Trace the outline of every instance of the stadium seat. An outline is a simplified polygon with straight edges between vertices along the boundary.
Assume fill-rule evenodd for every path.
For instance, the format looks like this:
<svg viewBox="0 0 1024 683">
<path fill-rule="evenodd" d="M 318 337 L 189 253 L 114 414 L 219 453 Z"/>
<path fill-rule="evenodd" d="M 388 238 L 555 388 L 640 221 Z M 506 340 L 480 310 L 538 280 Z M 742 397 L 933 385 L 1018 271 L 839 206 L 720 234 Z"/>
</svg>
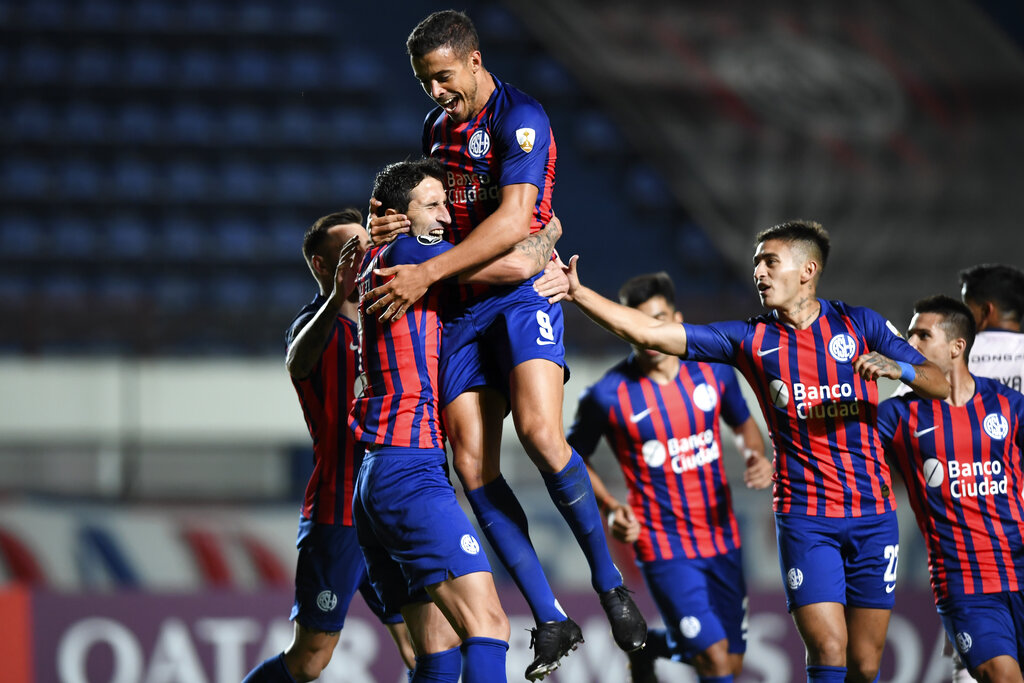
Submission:
<svg viewBox="0 0 1024 683">
<path fill-rule="evenodd" d="M 229 65 L 228 84 L 249 87 L 264 87 L 272 85 L 276 87 L 273 58 L 269 51 L 250 48 L 235 51 L 229 58 Z"/>
<path fill-rule="evenodd" d="M 331 60 L 340 68 L 338 86 L 353 89 L 363 89 L 381 87 L 380 79 L 384 77 L 383 69 L 379 61 L 373 57 L 371 53 L 365 50 L 348 48 L 337 53 Z"/>
<path fill-rule="evenodd" d="M 179 7 L 183 13 L 181 21 L 193 31 L 222 30 L 225 24 L 227 13 L 224 6 L 220 3 L 207 0 L 191 0 L 186 3 L 179 3 Z"/>
<path fill-rule="evenodd" d="M 107 29 L 114 28 L 120 23 L 122 12 L 121 3 L 116 0 L 85 0 L 78 3 L 78 10 L 75 16 L 74 22 L 77 27 L 84 29 Z"/>
<path fill-rule="evenodd" d="M 131 259 L 145 256 L 151 248 L 153 240 L 153 228 L 145 223 L 138 215 L 130 214 L 121 214 L 112 220 L 106 227 L 105 245 L 104 252 L 112 258 L 127 258 Z"/>
<path fill-rule="evenodd" d="M 116 114 L 116 123 L 114 131 L 120 140 L 129 144 L 154 142 L 162 139 L 160 114 L 155 105 L 147 103 L 129 102 L 121 107 Z"/>
<path fill-rule="evenodd" d="M 125 56 L 124 77 L 128 84 L 149 86 L 162 84 L 167 81 L 170 74 L 170 64 L 168 55 L 165 51 L 149 46 L 137 45 L 130 48 Z"/>
<path fill-rule="evenodd" d="M 297 104 L 292 104 L 283 108 L 279 114 L 278 121 L 278 136 L 281 141 L 288 144 L 310 144 L 320 139 L 319 126 L 315 113 L 310 107 Z"/>
<path fill-rule="evenodd" d="M 220 191 L 225 199 L 234 200 L 255 200 L 261 197 L 266 190 L 266 183 L 262 172 L 257 163 L 245 160 L 237 159 L 226 162 L 219 175 L 220 183 Z"/>
<path fill-rule="evenodd" d="M 242 311 L 251 307 L 255 307 L 263 298 L 259 281 L 240 272 L 218 275 L 211 278 L 208 299 L 213 307 L 234 311 Z"/>
<path fill-rule="evenodd" d="M 91 258 L 99 253 L 97 229 L 91 220 L 77 214 L 57 215 L 52 219 L 48 230 L 52 246 L 65 256 L 83 259 Z"/>
<path fill-rule="evenodd" d="M 210 110 L 205 106 L 192 102 L 182 102 L 173 107 L 170 113 L 169 130 L 172 141 L 185 144 L 204 144 L 214 141 L 216 135 Z"/>
<path fill-rule="evenodd" d="M 34 288 L 29 277 L 20 275 L 3 273 L 5 274 L 0 274 L 0 305 L 7 306 L 13 306 L 24 305 L 34 293 Z"/>
<path fill-rule="evenodd" d="M 72 199 L 86 199 L 96 197 L 100 194 L 103 176 L 103 172 L 99 164 L 91 159 L 83 157 L 71 157 L 57 166 L 58 175 L 57 180 L 57 192 L 64 197 Z"/>
<path fill-rule="evenodd" d="M 306 88 L 318 88 L 326 82 L 326 66 L 323 59 L 308 51 L 292 52 L 286 57 L 285 66 L 285 76 L 283 84 L 286 88 L 293 90 L 300 90 Z"/>
<path fill-rule="evenodd" d="M 211 177 L 204 166 L 193 160 L 179 160 L 171 163 L 168 169 L 167 180 L 167 188 L 173 200 L 185 202 L 202 199 L 210 195 L 211 189 Z"/>
<path fill-rule="evenodd" d="M 32 83 L 58 83 L 63 73 L 65 56 L 60 49 L 51 44 L 39 41 L 30 41 L 21 45 L 18 54 L 17 64 L 14 74 L 18 79 Z"/>
<path fill-rule="evenodd" d="M 0 222 L 0 252 L 8 256 L 26 256 L 38 254 L 43 246 L 43 236 L 41 227 L 38 221 L 29 215 L 19 214 L 3 216 Z"/>
<path fill-rule="evenodd" d="M 168 26 L 173 25 L 175 14 L 174 4 L 168 0 L 145 0 L 130 3 L 126 18 L 126 22 L 132 31 L 158 30 L 165 30 Z"/>
<path fill-rule="evenodd" d="M 12 110 L 10 115 L 11 135 L 15 140 L 28 141 L 45 141 L 53 135 L 54 115 L 53 107 L 46 103 L 36 100 L 11 101 Z"/>
<path fill-rule="evenodd" d="M 7 197 L 30 198 L 39 198 L 45 196 L 50 187 L 49 169 L 44 162 L 36 158 L 12 155 L 2 159 L 0 175 L 2 182 L 0 186 L 0 193 Z"/>
<path fill-rule="evenodd" d="M 63 306 L 84 300 L 88 294 L 90 287 L 82 276 L 75 274 L 58 272 L 51 277 L 44 278 L 37 287 L 42 297 L 58 305 Z"/>
<path fill-rule="evenodd" d="M 70 77 L 74 83 L 85 86 L 96 85 L 110 85 L 119 80 L 123 66 L 123 62 L 108 45 L 96 43 L 90 43 L 74 50 L 70 56 Z"/>
<path fill-rule="evenodd" d="M 69 22 L 69 3 L 61 0 L 34 0 L 29 3 L 25 3 L 22 9 L 21 18 L 25 25 L 37 29 L 60 28 Z"/>
<path fill-rule="evenodd" d="M 278 276 L 271 281 L 266 301 L 269 308 L 294 314 L 303 306 L 313 300 L 319 290 L 307 270 L 297 264 L 295 274 Z"/>
<path fill-rule="evenodd" d="M 217 223 L 213 226 L 214 250 L 220 260 L 235 261 L 249 259 L 259 252 L 259 240 L 252 224 L 241 218 L 233 217 Z"/>
<path fill-rule="evenodd" d="M 113 188 L 118 198 L 133 200 L 145 200 L 153 197 L 157 190 L 157 181 L 155 171 L 151 163 L 138 158 L 128 157 L 116 161 L 113 171 Z"/>
<path fill-rule="evenodd" d="M 182 311 L 193 311 L 203 303 L 202 284 L 196 277 L 190 275 L 170 274 L 156 276 L 153 283 L 153 290 L 156 304 L 161 310 Z"/>
<path fill-rule="evenodd" d="M 263 111 L 254 106 L 242 104 L 232 106 L 225 112 L 223 138 L 225 142 L 232 144 L 242 144 L 247 145 L 264 142 L 268 135 L 267 126 Z"/>
<path fill-rule="evenodd" d="M 297 201 L 307 201 L 315 196 L 319 180 L 318 174 L 313 171 L 311 167 L 299 162 L 285 162 L 276 166 L 273 172 L 273 188 L 274 194 L 279 200 L 292 202 Z"/>
<path fill-rule="evenodd" d="M 171 259 L 182 261 L 197 259 L 207 253 L 207 229 L 199 220 L 188 214 L 171 214 L 164 222 L 159 231 L 161 236 L 161 254 Z"/>
<path fill-rule="evenodd" d="M 191 87 L 209 87 L 221 84 L 225 75 L 222 62 L 218 56 L 210 50 L 199 48 L 186 48 L 181 55 L 181 64 L 177 71 L 178 77 L 183 85 Z"/>
<path fill-rule="evenodd" d="M 102 108 L 97 103 L 86 101 L 72 101 L 65 112 L 65 118 L 61 133 L 63 138 L 79 142 L 98 142 L 104 139 L 107 132 L 106 115 Z"/>
<path fill-rule="evenodd" d="M 244 32 L 255 32 L 274 31 L 278 29 L 282 19 L 273 3 L 268 0 L 248 0 L 237 5 L 235 19 L 237 27 Z"/>
</svg>

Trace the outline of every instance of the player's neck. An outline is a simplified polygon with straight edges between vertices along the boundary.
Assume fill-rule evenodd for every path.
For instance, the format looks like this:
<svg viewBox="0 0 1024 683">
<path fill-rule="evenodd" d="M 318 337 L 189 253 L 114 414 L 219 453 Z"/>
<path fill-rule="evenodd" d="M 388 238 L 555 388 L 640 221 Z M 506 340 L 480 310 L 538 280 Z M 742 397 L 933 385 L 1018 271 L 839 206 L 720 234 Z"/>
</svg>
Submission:
<svg viewBox="0 0 1024 683">
<path fill-rule="evenodd" d="M 344 316 L 350 320 L 356 321 L 358 318 L 358 301 L 355 302 L 346 300 L 344 301 L 339 309 L 339 314 Z"/>
<path fill-rule="evenodd" d="M 659 361 L 652 363 L 641 361 L 641 369 L 644 375 L 652 381 L 660 385 L 666 385 L 674 381 L 678 377 L 681 361 L 677 356 L 665 355 Z"/>
<path fill-rule="evenodd" d="M 776 308 L 775 313 L 780 322 L 797 329 L 807 329 L 817 320 L 821 312 L 821 304 L 812 291 L 802 293 L 791 302 Z"/>
<path fill-rule="evenodd" d="M 972 400 L 976 391 L 976 383 L 966 366 L 961 363 L 955 365 L 947 375 L 947 378 L 951 386 L 950 396 L 945 401 L 954 406 L 964 406 Z"/>
</svg>

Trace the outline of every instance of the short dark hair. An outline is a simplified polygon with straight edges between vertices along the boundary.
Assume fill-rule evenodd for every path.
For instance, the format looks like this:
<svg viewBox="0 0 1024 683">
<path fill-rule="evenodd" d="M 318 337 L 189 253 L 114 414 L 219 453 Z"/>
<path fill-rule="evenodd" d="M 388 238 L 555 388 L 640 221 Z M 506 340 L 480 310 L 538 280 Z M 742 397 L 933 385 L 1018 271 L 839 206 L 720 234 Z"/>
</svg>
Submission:
<svg viewBox="0 0 1024 683">
<path fill-rule="evenodd" d="M 442 47 L 447 46 L 459 57 L 464 57 L 470 53 L 479 50 L 479 38 L 473 22 L 465 13 L 453 10 L 445 10 L 433 13 L 424 19 L 413 29 L 406 41 L 407 53 L 414 58 L 419 58 Z"/>
<path fill-rule="evenodd" d="M 819 254 L 821 270 L 825 268 L 830 249 L 830 238 L 828 233 L 819 222 L 807 220 L 791 220 L 766 229 L 757 234 L 755 241 L 755 246 L 769 240 L 778 240 L 786 242 L 800 242 L 810 246 Z"/>
<path fill-rule="evenodd" d="M 427 177 L 437 178 L 443 185 L 445 181 L 444 172 L 439 162 L 432 158 L 423 158 L 416 160 L 409 160 L 393 163 L 384 167 L 376 176 L 371 196 L 382 203 L 378 210 L 378 215 L 383 215 L 388 208 L 404 213 L 408 208 L 411 192 Z"/>
<path fill-rule="evenodd" d="M 317 253 L 326 238 L 327 232 L 331 227 L 347 224 L 363 224 L 363 216 L 357 208 L 348 207 L 339 211 L 320 217 L 306 230 L 303 241 L 302 251 L 307 262 L 311 261 L 312 256 Z"/>
<path fill-rule="evenodd" d="M 914 305 L 914 314 L 929 313 L 934 313 L 942 316 L 943 320 L 940 324 L 948 340 L 960 338 L 965 340 L 966 346 L 964 354 L 965 362 L 973 345 L 976 333 L 976 325 L 970 309 L 963 303 L 951 297 L 944 295 L 934 295 L 917 301 Z"/>
<path fill-rule="evenodd" d="M 657 296 L 662 296 L 675 309 L 675 294 L 674 285 L 669 275 L 665 271 L 655 273 L 645 274 L 632 277 L 623 284 L 618 293 L 619 300 L 623 305 L 635 308 Z"/>
<path fill-rule="evenodd" d="M 1000 264 L 981 264 L 962 270 L 959 274 L 961 284 L 964 288 L 964 298 L 976 303 L 992 303 L 1002 315 L 1008 316 L 1019 322 L 1024 318 L 1024 272 L 1014 267 Z"/>
</svg>

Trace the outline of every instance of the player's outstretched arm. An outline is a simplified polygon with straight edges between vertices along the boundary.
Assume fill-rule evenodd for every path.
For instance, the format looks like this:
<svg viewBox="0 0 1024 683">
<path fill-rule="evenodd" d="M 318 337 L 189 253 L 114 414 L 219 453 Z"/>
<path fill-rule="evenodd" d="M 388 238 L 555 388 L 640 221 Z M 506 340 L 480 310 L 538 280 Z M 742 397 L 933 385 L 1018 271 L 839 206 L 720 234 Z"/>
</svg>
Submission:
<svg viewBox="0 0 1024 683">
<path fill-rule="evenodd" d="M 422 297 L 430 286 L 439 281 L 460 274 L 470 268 L 479 266 L 508 251 L 518 242 L 529 235 L 538 189 L 535 185 L 523 183 L 503 186 L 501 202 L 496 210 L 468 234 L 464 240 L 454 247 L 420 264 L 395 266 L 378 270 L 376 274 L 390 280 L 366 294 L 367 314 L 380 313 L 380 321 L 395 321 L 401 318 L 410 306 Z"/>
<path fill-rule="evenodd" d="M 520 241 L 508 252 L 482 266 L 469 269 L 459 276 L 459 281 L 464 283 L 501 284 L 517 284 L 541 272 L 550 261 L 555 244 L 562 234 L 562 226 L 557 217 L 552 216 L 552 220 L 539 231 Z"/>
<path fill-rule="evenodd" d="M 942 400 L 948 397 L 951 389 L 948 381 L 938 366 L 927 360 L 918 365 L 895 361 L 877 352 L 869 352 L 858 357 L 853 363 L 854 370 L 865 380 L 876 381 L 880 376 L 903 381 L 918 395 L 925 399 Z"/>
<path fill-rule="evenodd" d="M 308 377 L 313 371 L 323 352 L 334 329 L 335 323 L 342 306 L 355 289 L 355 279 L 360 261 L 368 245 L 362 242 L 358 236 L 353 236 L 343 246 L 335 269 L 333 289 L 320 308 L 299 332 L 288 346 L 286 357 L 286 367 L 290 375 L 297 379 Z"/>
<path fill-rule="evenodd" d="M 656 350 L 671 355 L 684 356 L 687 350 L 685 329 L 682 324 L 672 321 L 660 321 L 636 309 L 613 302 L 581 284 L 579 280 L 577 266 L 579 257 L 575 254 L 570 260 L 566 273 L 569 280 L 569 289 L 564 298 L 573 302 L 594 321 L 617 336 L 635 345 Z"/>
</svg>

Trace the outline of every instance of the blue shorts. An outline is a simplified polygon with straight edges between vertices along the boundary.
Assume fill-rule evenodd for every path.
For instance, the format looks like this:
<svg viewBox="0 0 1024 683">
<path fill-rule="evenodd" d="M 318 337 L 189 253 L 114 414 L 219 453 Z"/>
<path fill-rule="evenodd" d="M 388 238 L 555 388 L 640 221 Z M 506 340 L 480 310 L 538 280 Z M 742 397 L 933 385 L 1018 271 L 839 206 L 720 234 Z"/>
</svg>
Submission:
<svg viewBox="0 0 1024 683">
<path fill-rule="evenodd" d="M 896 513 L 892 511 L 878 515 L 836 518 L 776 513 L 775 518 L 780 566 L 789 610 L 819 602 L 835 602 L 854 607 L 892 609 L 897 572 L 899 535 Z"/>
<path fill-rule="evenodd" d="M 430 601 L 425 588 L 449 579 L 480 571 L 490 572 L 490 566 L 474 528 L 459 505 L 446 471 L 446 456 L 444 450 L 383 447 L 367 452 L 357 477 L 353 508 L 358 537 L 371 583 L 388 611 L 399 611 L 403 605 Z"/>
<path fill-rule="evenodd" d="M 356 590 L 361 592 L 372 611 L 385 623 L 395 623 L 402 620 L 398 612 L 387 613 L 367 580 L 366 566 L 358 542 L 355 527 L 315 523 L 308 519 L 300 517 L 297 541 L 298 555 L 295 577 L 295 597 L 290 617 L 308 629 L 327 632 L 336 632 L 342 630 L 349 605 Z"/>
<path fill-rule="evenodd" d="M 954 643 L 961 658 L 970 670 L 975 670 L 980 665 L 997 656 L 1006 655 L 1013 657 L 1018 663 L 1024 661 L 1024 598 L 1020 592 L 1002 592 L 990 594 L 964 595 L 947 598 L 939 603 L 938 610 L 948 637 Z"/>
<path fill-rule="evenodd" d="M 666 625 L 674 660 L 688 662 L 695 656 L 723 638 L 728 639 L 728 652 L 739 654 L 745 653 L 747 636 L 747 593 L 742 568 L 742 552 L 738 549 L 710 558 L 659 560 L 639 563 L 651 594 Z"/>
<path fill-rule="evenodd" d="M 445 321 L 442 337 L 439 377 L 442 407 L 467 390 L 480 386 L 491 386 L 508 395 L 508 377 L 512 368 L 528 360 L 547 359 L 566 369 L 563 339 L 564 323 L 560 304 L 551 304 L 532 288 L 535 276 L 518 285 L 493 288 L 491 295 L 470 303 L 451 319 Z"/>
</svg>

